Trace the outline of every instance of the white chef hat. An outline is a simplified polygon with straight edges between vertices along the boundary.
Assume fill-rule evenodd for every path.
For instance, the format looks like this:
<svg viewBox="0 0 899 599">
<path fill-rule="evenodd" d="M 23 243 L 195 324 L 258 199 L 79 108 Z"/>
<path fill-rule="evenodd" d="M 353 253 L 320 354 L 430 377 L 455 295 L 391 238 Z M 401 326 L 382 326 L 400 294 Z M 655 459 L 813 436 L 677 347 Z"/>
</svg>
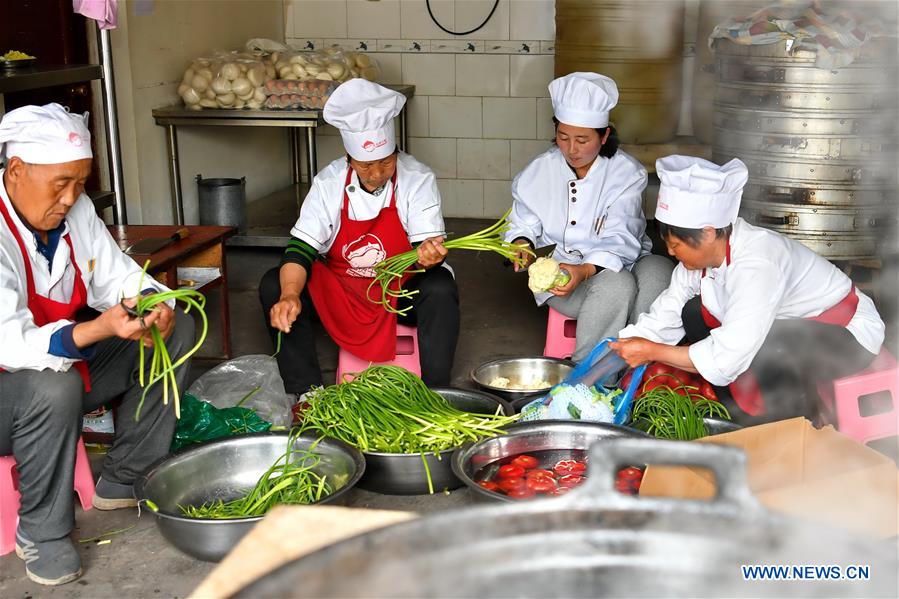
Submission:
<svg viewBox="0 0 899 599">
<path fill-rule="evenodd" d="M 661 182 L 655 216 L 657 220 L 672 226 L 695 229 L 706 227 L 722 228 L 734 223 L 738 215 L 743 189 L 748 177 L 747 167 L 742 161 L 736 158 L 722 166 L 698 157 L 674 155 L 657 159 L 656 170 Z"/>
<path fill-rule="evenodd" d="M 323 112 L 324 120 L 339 129 L 347 152 L 353 158 L 360 161 L 369 161 L 382 159 L 392 154 L 396 146 L 395 133 L 393 120 L 401 111 L 406 101 L 405 97 L 399 93 L 367 80 L 356 78 L 341 84 L 331 95 L 325 105 Z"/>
<path fill-rule="evenodd" d="M 17 156 L 26 163 L 35 164 L 58 164 L 92 157 L 90 132 L 87 127 L 88 113 L 80 114 L 73 114 L 56 102 L 42 106 L 24 106 L 11 111 L 4 116 L 0 122 L 0 158 L 9 158 Z"/>
<path fill-rule="evenodd" d="M 586 72 L 575 72 L 553 80 L 549 85 L 549 89 L 555 117 L 560 122 L 577 127 L 598 128 L 608 127 L 609 122 L 609 113 L 617 104 L 619 95 L 616 83 L 610 78 L 596 73 Z"/>
</svg>

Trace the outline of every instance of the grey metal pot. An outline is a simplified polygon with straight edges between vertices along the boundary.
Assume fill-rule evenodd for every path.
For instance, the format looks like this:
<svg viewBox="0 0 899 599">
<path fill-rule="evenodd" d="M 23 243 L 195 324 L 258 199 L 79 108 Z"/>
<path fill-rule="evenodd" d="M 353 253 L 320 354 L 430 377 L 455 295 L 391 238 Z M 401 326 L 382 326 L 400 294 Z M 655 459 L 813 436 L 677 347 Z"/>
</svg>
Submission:
<svg viewBox="0 0 899 599">
<path fill-rule="evenodd" d="M 161 533 L 173 545 L 187 554 L 205 561 L 219 561 L 263 516 L 227 520 L 195 519 L 182 516 L 178 505 L 196 505 L 220 499 L 231 500 L 255 485 L 259 478 L 287 449 L 288 432 L 241 435 L 204 443 L 165 457 L 155 463 L 134 484 L 134 496 L 144 507 L 150 501 L 159 508 L 154 513 Z M 365 461 L 358 450 L 336 439 L 321 439 L 312 435 L 302 435 L 297 440 L 295 447 L 312 450 L 321 459 L 315 470 L 332 481 L 343 480 L 342 486 L 317 503 L 343 504 L 346 494 L 357 482 L 365 470 Z"/>
<path fill-rule="evenodd" d="M 591 448 L 591 475 L 581 487 L 557 500 L 487 506 L 432 515 L 347 539 L 284 565 L 238 592 L 236 597 L 640 597 L 703 596 L 896 596 L 896 547 L 778 517 L 762 510 L 746 486 L 745 455 L 734 447 L 644 439 L 619 439 Z M 625 496 L 613 491 L 613 478 L 619 466 L 633 463 L 686 464 L 709 468 L 719 483 L 719 496 L 708 502 Z M 836 580 L 826 582 L 743 581 L 741 566 L 757 564 L 869 564 L 871 581 Z"/>
<path fill-rule="evenodd" d="M 401 454 L 378 452 L 363 452 L 366 463 L 365 473 L 358 484 L 359 488 L 374 492 L 391 495 L 410 495 L 425 494 L 429 492 L 424 462 L 421 454 Z M 515 413 L 510 404 L 501 398 L 480 391 L 452 388 L 432 388 L 452 406 L 463 411 L 482 414 L 492 414 L 501 406 L 503 414 L 510 415 Z M 461 487 L 462 483 L 453 473 L 451 463 L 453 448 L 436 454 L 424 454 L 435 492 Z"/>
</svg>

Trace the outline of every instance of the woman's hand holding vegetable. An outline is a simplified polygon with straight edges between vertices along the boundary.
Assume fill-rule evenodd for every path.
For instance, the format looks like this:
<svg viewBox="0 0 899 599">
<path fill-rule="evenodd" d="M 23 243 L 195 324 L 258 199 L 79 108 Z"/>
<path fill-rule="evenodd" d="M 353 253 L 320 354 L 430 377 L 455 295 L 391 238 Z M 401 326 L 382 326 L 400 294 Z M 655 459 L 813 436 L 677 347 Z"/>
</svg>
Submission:
<svg viewBox="0 0 899 599">
<path fill-rule="evenodd" d="M 270 323 L 272 327 L 286 334 L 289 333 L 292 325 L 301 312 L 302 307 L 300 296 L 307 280 L 307 272 L 305 268 L 295 263 L 284 263 L 279 272 L 279 278 L 281 293 L 279 300 L 270 310 Z"/>
<path fill-rule="evenodd" d="M 524 248 L 516 253 L 517 259 L 513 264 L 514 271 L 518 272 L 522 270 L 526 270 L 535 260 L 536 256 L 531 249 L 531 244 L 526 240 L 519 238 L 512 243 L 522 246 Z"/>
<path fill-rule="evenodd" d="M 596 273 L 596 267 L 591 264 L 582 264 L 578 265 L 563 263 L 559 267 L 570 274 L 570 278 L 567 284 L 552 288 L 548 290 L 551 294 L 561 297 L 567 296 L 575 290 L 579 284 Z"/>
<path fill-rule="evenodd" d="M 634 337 L 616 340 L 610 343 L 610 348 L 614 350 L 629 366 L 634 367 L 651 362 L 660 362 L 674 366 L 686 371 L 694 373 L 698 372 L 695 367 L 689 355 L 689 346 L 675 346 L 654 342 L 644 338 Z"/>
<path fill-rule="evenodd" d="M 442 263 L 448 254 L 447 248 L 443 245 L 444 237 L 438 236 L 424 240 L 416 249 L 417 255 L 417 265 L 424 269 L 429 269 Z"/>
<path fill-rule="evenodd" d="M 289 333 L 292 325 L 301 312 L 302 306 L 300 299 L 299 294 L 282 294 L 277 303 L 272 308 L 270 312 L 270 323 L 272 327 L 286 334 Z"/>
</svg>

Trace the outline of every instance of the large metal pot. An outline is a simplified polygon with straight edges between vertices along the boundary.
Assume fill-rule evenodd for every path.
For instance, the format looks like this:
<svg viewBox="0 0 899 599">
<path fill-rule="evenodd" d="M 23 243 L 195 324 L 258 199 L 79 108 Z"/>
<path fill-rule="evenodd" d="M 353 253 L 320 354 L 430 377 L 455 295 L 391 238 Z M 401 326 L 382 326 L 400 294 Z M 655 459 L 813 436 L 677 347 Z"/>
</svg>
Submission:
<svg viewBox="0 0 899 599">
<path fill-rule="evenodd" d="M 154 512 L 161 534 L 178 549 L 201 560 L 219 561 L 263 516 L 226 520 L 196 519 L 182 516 L 178 505 L 197 505 L 212 501 L 233 499 L 254 486 L 262 474 L 286 451 L 288 432 L 240 435 L 193 446 L 178 453 L 164 457 L 151 466 L 134 484 L 134 494 L 139 503 L 147 505 L 151 502 L 159 509 Z M 326 476 L 332 484 L 341 480 L 343 485 L 318 503 L 344 504 L 346 494 L 357 482 L 365 470 L 365 461 L 358 450 L 336 439 L 320 439 L 313 435 L 301 435 L 294 446 L 303 449 L 310 449 L 321 459 L 315 469 L 318 474 Z"/>
<path fill-rule="evenodd" d="M 438 514 L 353 537 L 289 563 L 241 590 L 237 597 L 499 597 L 820 596 L 896 596 L 895 547 L 777 517 L 762 510 L 746 486 L 745 455 L 733 447 L 643 439 L 621 439 L 591 448 L 591 475 L 582 487 L 556 500 L 481 507 Z M 709 502 L 695 502 L 620 495 L 612 489 L 616 469 L 631 463 L 690 464 L 711 469 L 719 484 L 719 495 Z M 861 582 L 849 580 L 780 582 L 743 580 L 740 566 L 757 564 L 814 565 L 868 564 L 873 580 Z"/>
<path fill-rule="evenodd" d="M 457 488 L 463 484 L 453 473 L 450 459 L 455 447 L 436 454 L 425 454 L 424 458 L 419 454 L 400 454 L 377 452 L 363 452 L 366 463 L 365 473 L 358 484 L 359 488 L 383 494 L 398 495 L 410 495 L 425 494 L 429 492 L 424 461 L 426 461 L 435 492 Z M 463 411 L 481 414 L 493 414 L 501 407 L 503 414 L 510 415 L 515 413 L 510 404 L 503 399 L 478 391 L 452 388 L 432 388 L 452 406 Z"/>
</svg>

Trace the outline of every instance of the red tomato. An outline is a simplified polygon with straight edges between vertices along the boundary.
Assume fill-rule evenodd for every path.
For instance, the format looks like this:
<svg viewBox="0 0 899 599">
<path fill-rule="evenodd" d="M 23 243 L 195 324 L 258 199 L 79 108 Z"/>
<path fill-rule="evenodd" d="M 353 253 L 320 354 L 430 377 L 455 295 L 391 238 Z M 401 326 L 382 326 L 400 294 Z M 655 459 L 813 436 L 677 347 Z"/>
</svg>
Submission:
<svg viewBox="0 0 899 599">
<path fill-rule="evenodd" d="M 539 465 L 539 461 L 535 457 L 528 455 L 523 454 L 516 457 L 511 460 L 511 464 L 519 466 L 526 470 L 534 469 Z"/>
<path fill-rule="evenodd" d="M 620 480 L 616 480 L 615 487 L 617 491 L 623 494 L 628 494 L 632 495 L 636 494 L 636 490 L 628 481 Z"/>
<path fill-rule="evenodd" d="M 553 469 L 557 474 L 569 474 L 575 472 L 577 461 L 568 459 L 570 460 L 561 460 L 556 463 Z"/>
<path fill-rule="evenodd" d="M 497 484 L 500 489 L 508 494 L 512 491 L 524 489 L 526 488 L 526 483 L 524 478 L 501 478 Z"/>
<path fill-rule="evenodd" d="M 706 381 L 703 380 L 699 385 L 699 393 L 705 398 L 710 400 L 717 401 L 717 395 L 712 385 Z"/>
<path fill-rule="evenodd" d="M 554 496 L 558 496 L 563 495 L 571 490 L 572 489 L 568 487 L 564 487 L 560 486 L 549 492 L 549 495 Z"/>
<path fill-rule="evenodd" d="M 633 377 L 634 370 L 630 369 L 621 380 L 619 384 L 619 388 L 626 390 L 629 386 Z"/>
<path fill-rule="evenodd" d="M 547 477 L 551 479 L 555 479 L 555 474 L 553 471 L 545 469 L 534 469 L 528 470 L 525 474 L 526 478 L 539 477 Z"/>
<path fill-rule="evenodd" d="M 619 471 L 617 476 L 621 479 L 628 481 L 641 480 L 643 475 L 643 471 L 638 468 L 634 467 L 629 467 Z"/>
<path fill-rule="evenodd" d="M 583 461 L 574 461 L 574 464 L 572 464 L 571 469 L 572 473 L 581 473 L 586 471 L 587 467 L 586 463 Z"/>
<path fill-rule="evenodd" d="M 523 476 L 525 471 L 521 466 L 513 464 L 507 464 L 500 467 L 498 473 L 498 478 L 519 478 Z"/>
<path fill-rule="evenodd" d="M 497 483 L 490 481 L 479 481 L 478 484 L 483 488 L 490 491 L 496 491 L 499 489 L 499 485 Z"/>
<path fill-rule="evenodd" d="M 532 489 L 524 488 L 522 489 L 518 489 L 512 490 L 507 493 L 508 496 L 517 499 L 522 499 L 532 497 L 537 493 Z"/>
<path fill-rule="evenodd" d="M 558 484 L 565 487 L 574 487 L 580 485 L 585 479 L 585 477 L 573 474 L 568 474 L 558 479 Z"/>
<path fill-rule="evenodd" d="M 546 493 L 556 489 L 556 482 L 551 478 L 543 476 L 539 477 L 529 477 L 526 481 L 527 487 L 537 493 Z"/>
</svg>

